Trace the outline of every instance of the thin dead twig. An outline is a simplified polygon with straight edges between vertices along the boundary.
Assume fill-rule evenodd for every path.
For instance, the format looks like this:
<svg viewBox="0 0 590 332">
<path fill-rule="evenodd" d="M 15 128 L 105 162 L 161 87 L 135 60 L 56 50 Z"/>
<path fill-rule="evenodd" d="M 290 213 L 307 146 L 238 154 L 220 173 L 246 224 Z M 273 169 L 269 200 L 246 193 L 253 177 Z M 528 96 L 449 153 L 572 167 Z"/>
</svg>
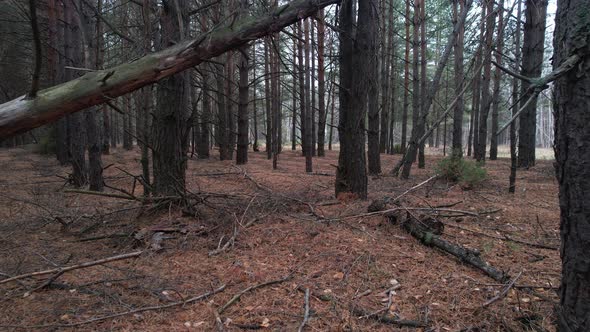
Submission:
<svg viewBox="0 0 590 332">
<path fill-rule="evenodd" d="M 265 282 L 251 286 L 241 291 L 235 295 L 226 303 L 217 310 L 218 313 L 221 314 L 228 308 L 241 298 L 243 295 L 251 291 L 267 286 L 284 282 L 292 278 L 292 274 L 287 275 L 287 276 L 280 279 L 277 279 Z"/>
<path fill-rule="evenodd" d="M 173 302 L 165 305 L 145 307 L 109 315 L 93 318 L 83 321 L 67 324 L 55 324 L 33 325 L 26 326 L 24 325 L 0 325 L 1 328 L 31 329 L 63 328 L 75 327 L 92 323 L 114 318 L 148 311 L 161 310 L 184 305 L 196 302 L 211 296 L 224 290 L 226 286 L 225 284 L 217 288 L 204 294 L 192 297 L 184 301 Z"/>
<path fill-rule="evenodd" d="M 298 329 L 298 332 L 303 332 L 304 328 L 307 323 L 309 319 L 310 307 L 309 302 L 310 292 L 309 288 L 305 288 L 304 305 L 304 317 L 302 322 Z"/>
<path fill-rule="evenodd" d="M 489 306 L 490 305 L 506 296 L 509 291 L 520 277 L 522 274 L 522 270 L 516 277 L 512 279 L 500 293 L 491 299 L 485 302 L 482 306 L 484 308 Z"/>
<path fill-rule="evenodd" d="M 8 283 L 9 282 L 31 277 L 40 276 L 50 274 L 63 273 L 78 269 L 99 265 L 115 261 L 136 257 L 140 256 L 144 252 L 142 251 L 135 252 L 119 255 L 114 256 L 98 260 L 83 263 L 66 267 L 47 270 L 35 272 L 24 274 L 1 280 L 0 279 L 0 284 Z"/>
</svg>

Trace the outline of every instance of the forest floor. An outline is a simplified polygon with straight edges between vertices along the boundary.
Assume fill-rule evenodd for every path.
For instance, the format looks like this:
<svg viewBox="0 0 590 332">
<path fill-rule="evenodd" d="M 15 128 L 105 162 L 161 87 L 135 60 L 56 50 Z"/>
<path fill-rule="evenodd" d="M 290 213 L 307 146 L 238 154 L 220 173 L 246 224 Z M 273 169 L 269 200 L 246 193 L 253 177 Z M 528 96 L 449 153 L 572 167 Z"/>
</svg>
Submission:
<svg viewBox="0 0 590 332">
<path fill-rule="evenodd" d="M 401 198 L 402 207 L 425 207 L 446 205 L 478 215 L 455 217 L 435 216 L 445 224 L 443 239 L 479 251 L 482 258 L 518 281 L 510 288 L 448 254 L 421 243 L 382 215 L 341 218 L 365 213 L 372 199 L 396 196 L 432 176 L 439 156 L 427 156 L 427 169 L 414 169 L 410 180 L 405 181 L 389 176 L 369 177 L 369 199 L 361 202 L 345 196 L 334 200 L 333 187 L 337 151 L 328 151 L 325 158 L 314 158 L 314 174 L 306 174 L 300 152 L 285 151 L 280 157 L 278 170 L 272 170 L 264 152 L 250 153 L 248 165 L 237 167 L 230 161 L 217 161 L 217 150 L 211 160 L 188 160 L 187 187 L 202 202 L 189 211 L 170 204 L 156 211 L 136 201 L 64 192 L 69 167 L 60 166 L 53 157 L 38 155 L 23 149 L 0 150 L 0 273 L 5 277 L 81 263 L 144 249 L 141 256 L 63 273 L 0 284 L 0 330 L 37 330 L 195 331 L 262 329 L 272 331 L 296 331 L 304 319 L 305 290 L 309 288 L 309 319 L 305 331 L 411 331 L 415 329 L 378 321 L 383 314 L 413 321 L 429 321 L 424 331 L 554 331 L 553 312 L 560 275 L 558 190 L 551 161 L 539 161 L 536 167 L 518 172 L 516 194 L 507 193 L 509 160 L 487 161 L 488 179 L 470 191 L 443 180 L 432 181 Z M 104 159 L 106 184 L 132 192 L 134 184 L 129 174 L 140 174 L 139 152 L 116 149 Z M 100 317 L 149 306 L 163 306 L 209 292 L 225 284 L 225 289 L 200 301 L 162 310 L 146 311 L 75 326 Z M 275 280 L 279 281 L 245 293 L 218 316 L 217 310 L 246 288 Z M 382 155 L 384 170 L 388 171 L 401 156 Z M 506 296 L 484 307 L 485 303 L 505 290 Z M 217 250 L 234 235 L 236 240 L 224 250 Z M 362 317 L 354 309 L 359 308 L 375 315 Z M 541 243 L 550 249 L 529 245 Z"/>
</svg>

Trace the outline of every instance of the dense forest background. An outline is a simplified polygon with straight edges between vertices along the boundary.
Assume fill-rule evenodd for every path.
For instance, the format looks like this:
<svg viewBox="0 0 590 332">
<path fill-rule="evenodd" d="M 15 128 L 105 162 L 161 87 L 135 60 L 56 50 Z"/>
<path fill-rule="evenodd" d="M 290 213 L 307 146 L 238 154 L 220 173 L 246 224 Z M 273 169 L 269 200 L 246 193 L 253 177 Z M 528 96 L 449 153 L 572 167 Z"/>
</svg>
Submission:
<svg viewBox="0 0 590 332">
<path fill-rule="evenodd" d="M 0 193 L 0 250 L 11 253 L 0 259 L 2 317 L 0 327 L 8 329 L 56 329 L 111 322 L 118 329 L 160 330 L 180 327 L 221 331 L 251 329 L 379 330 L 391 325 L 405 329 L 476 331 L 485 330 L 586 331 L 590 328 L 589 243 L 590 156 L 589 139 L 590 16 L 584 0 L 427 0 L 8 0 L 0 2 L 0 187 L 7 189 Z M 173 318 L 139 313 L 179 308 Z M 299 292 L 303 299 L 303 315 L 292 302 Z"/>
</svg>

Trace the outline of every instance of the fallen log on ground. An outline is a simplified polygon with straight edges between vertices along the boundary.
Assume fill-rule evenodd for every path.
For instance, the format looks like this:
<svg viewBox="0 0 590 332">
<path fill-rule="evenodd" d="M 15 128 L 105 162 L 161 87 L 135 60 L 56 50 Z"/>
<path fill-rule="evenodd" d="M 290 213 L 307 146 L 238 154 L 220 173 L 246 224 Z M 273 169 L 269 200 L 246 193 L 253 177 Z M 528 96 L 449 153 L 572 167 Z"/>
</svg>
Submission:
<svg viewBox="0 0 590 332">
<path fill-rule="evenodd" d="M 481 258 L 479 252 L 469 249 L 457 244 L 452 243 L 442 239 L 438 236 L 434 234 L 432 230 L 426 226 L 420 221 L 408 214 L 408 215 L 401 225 L 406 231 L 426 245 L 435 247 L 458 258 L 463 262 L 475 267 L 482 271 L 495 280 L 501 282 L 505 282 L 511 278 L 505 273 L 491 266 Z"/>
<path fill-rule="evenodd" d="M 224 25 L 202 34 L 194 39 L 180 42 L 171 47 L 118 66 L 113 68 L 90 72 L 79 78 L 38 92 L 36 98 L 21 97 L 0 105 L 0 140 L 35 128 L 54 121 L 68 114 L 110 101 L 115 98 L 197 65 L 208 59 L 218 56 L 232 49 L 236 49 L 249 42 L 282 30 L 285 27 L 315 14 L 318 10 L 331 4 L 339 3 L 341 0 L 296 0 L 281 6 L 264 16 L 230 20 Z"/>
</svg>

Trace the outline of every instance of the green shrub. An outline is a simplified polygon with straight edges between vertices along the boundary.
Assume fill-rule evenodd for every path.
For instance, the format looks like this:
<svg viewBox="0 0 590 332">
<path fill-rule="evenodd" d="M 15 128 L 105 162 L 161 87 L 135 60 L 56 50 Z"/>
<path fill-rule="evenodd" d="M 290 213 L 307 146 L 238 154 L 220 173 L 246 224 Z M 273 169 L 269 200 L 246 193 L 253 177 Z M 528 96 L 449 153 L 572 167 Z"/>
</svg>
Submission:
<svg viewBox="0 0 590 332">
<path fill-rule="evenodd" d="M 442 177 L 450 181 L 457 182 L 465 189 L 470 189 L 481 182 L 486 179 L 486 170 L 474 162 L 459 158 L 454 158 L 448 157 L 441 160 L 436 167 L 436 172 Z"/>
</svg>

